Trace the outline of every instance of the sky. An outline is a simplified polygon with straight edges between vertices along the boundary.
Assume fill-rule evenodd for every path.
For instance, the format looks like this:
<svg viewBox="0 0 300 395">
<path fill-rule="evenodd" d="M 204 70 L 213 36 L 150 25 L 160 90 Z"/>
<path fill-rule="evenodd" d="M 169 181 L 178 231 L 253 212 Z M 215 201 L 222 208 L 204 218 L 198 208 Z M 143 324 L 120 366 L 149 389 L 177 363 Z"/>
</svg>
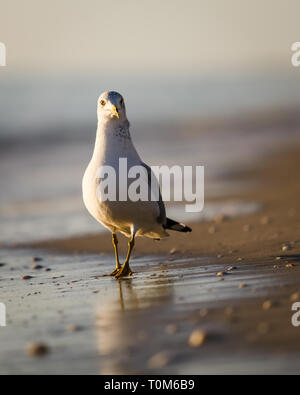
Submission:
<svg viewBox="0 0 300 395">
<path fill-rule="evenodd" d="M 34 73 L 78 73 L 92 70 L 135 75 L 152 74 L 181 74 L 198 75 L 205 72 L 219 73 L 264 70 L 280 70 L 290 68 L 291 44 L 296 41 L 300 41 L 300 0 L 294 0 L 116 0 L 112 1 L 104 0 L 27 0 L 0 0 L 0 41 L 7 46 L 7 64 L 11 72 Z"/>
</svg>

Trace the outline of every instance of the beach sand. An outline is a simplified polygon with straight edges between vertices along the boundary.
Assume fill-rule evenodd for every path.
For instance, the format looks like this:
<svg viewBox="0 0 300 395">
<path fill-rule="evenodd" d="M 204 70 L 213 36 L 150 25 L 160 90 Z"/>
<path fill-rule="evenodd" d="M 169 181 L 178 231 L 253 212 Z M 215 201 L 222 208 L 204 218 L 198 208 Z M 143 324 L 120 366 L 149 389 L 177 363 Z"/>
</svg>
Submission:
<svg viewBox="0 0 300 395">
<path fill-rule="evenodd" d="M 69 373 L 73 374 L 155 373 L 169 374 L 240 373 L 299 374 L 300 356 L 299 328 L 292 326 L 292 304 L 300 301 L 300 189 L 298 172 L 300 167 L 300 147 L 274 155 L 258 167 L 238 176 L 253 182 L 252 189 L 227 198 L 262 203 L 262 209 L 254 214 L 233 218 L 219 217 L 213 222 L 194 223 L 192 234 L 172 233 L 170 238 L 160 242 L 138 238 L 132 264 L 135 273 L 132 279 L 116 280 L 102 275 L 111 271 L 114 264 L 110 234 L 105 233 L 69 239 L 22 245 L 18 249 L 1 249 L 0 285 L 2 298 L 7 305 L 8 326 L 1 329 L 0 373 Z M 39 341 L 47 345 L 49 353 L 39 358 L 26 355 L 27 343 Z M 30 270 L 33 255 L 42 257 L 41 265 L 52 270 Z M 124 256 L 127 242 L 122 236 L 119 246 Z M 28 280 L 21 280 L 24 275 L 33 276 Z"/>
</svg>

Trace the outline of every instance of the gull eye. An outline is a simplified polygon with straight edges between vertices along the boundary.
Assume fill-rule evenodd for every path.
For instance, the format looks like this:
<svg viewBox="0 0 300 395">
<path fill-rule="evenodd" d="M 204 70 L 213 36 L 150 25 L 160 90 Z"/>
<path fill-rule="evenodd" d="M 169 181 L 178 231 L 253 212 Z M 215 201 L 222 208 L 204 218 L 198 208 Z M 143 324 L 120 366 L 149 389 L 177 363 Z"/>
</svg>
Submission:
<svg viewBox="0 0 300 395">
<path fill-rule="evenodd" d="M 100 103 L 103 107 L 106 103 L 105 100 L 101 100 Z"/>
</svg>

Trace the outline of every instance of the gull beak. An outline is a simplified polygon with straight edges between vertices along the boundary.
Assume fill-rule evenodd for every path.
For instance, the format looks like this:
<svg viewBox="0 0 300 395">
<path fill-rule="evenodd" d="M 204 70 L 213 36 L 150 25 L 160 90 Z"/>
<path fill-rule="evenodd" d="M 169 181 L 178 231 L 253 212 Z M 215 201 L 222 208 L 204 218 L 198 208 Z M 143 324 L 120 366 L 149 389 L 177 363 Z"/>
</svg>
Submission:
<svg viewBox="0 0 300 395">
<path fill-rule="evenodd" d="M 112 115 L 117 117 L 119 120 L 119 114 L 117 109 L 115 105 L 113 105 L 111 109 L 111 113 Z"/>
</svg>

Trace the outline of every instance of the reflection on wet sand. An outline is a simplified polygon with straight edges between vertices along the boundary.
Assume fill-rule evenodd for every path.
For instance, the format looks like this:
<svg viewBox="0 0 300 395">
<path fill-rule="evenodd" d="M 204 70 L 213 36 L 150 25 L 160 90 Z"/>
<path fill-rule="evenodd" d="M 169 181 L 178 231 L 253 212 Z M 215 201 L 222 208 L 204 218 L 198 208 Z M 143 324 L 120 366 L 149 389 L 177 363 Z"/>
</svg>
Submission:
<svg viewBox="0 0 300 395">
<path fill-rule="evenodd" d="M 98 348 L 101 357 L 101 374 L 139 373 L 138 371 L 145 371 L 144 361 L 146 360 L 149 352 L 149 343 L 153 342 L 155 335 L 155 322 L 160 322 L 162 316 L 172 302 L 174 293 L 172 284 L 166 276 L 157 280 L 151 281 L 151 286 L 138 286 L 136 279 L 117 280 L 112 288 L 112 292 L 115 292 L 113 299 L 107 298 L 107 303 L 102 300 L 98 307 L 96 317 L 96 324 Z M 141 362 L 141 366 L 137 365 L 137 359 Z M 151 328 L 151 332 L 147 329 Z M 131 357 L 135 354 L 135 358 Z"/>
</svg>

